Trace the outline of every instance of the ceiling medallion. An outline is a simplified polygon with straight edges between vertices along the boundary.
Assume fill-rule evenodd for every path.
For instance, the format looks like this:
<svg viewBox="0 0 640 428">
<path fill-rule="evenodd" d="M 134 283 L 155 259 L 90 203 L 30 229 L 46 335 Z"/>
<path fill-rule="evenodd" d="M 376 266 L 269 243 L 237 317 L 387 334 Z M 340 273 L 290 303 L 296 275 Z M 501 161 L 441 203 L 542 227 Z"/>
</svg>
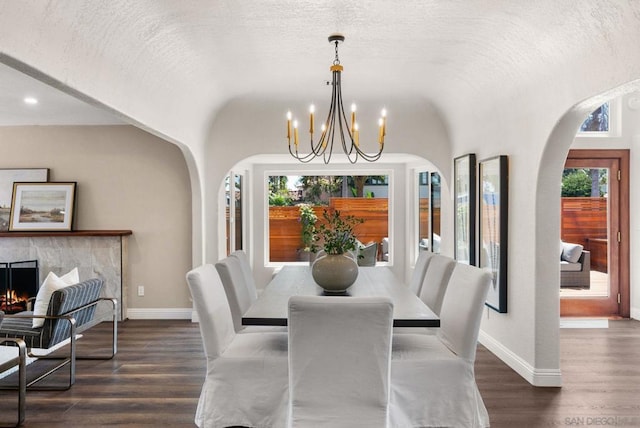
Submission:
<svg viewBox="0 0 640 428">
<path fill-rule="evenodd" d="M 287 111 L 287 139 L 290 154 L 298 160 L 305 163 L 322 156 L 325 164 L 329 163 L 331 158 L 336 134 L 344 152 L 351 163 L 356 163 L 360 157 L 369 162 L 377 161 L 381 157 L 384 147 L 384 140 L 386 132 L 386 109 L 382 110 L 378 125 L 378 142 L 379 148 L 377 153 L 365 153 L 360 149 L 359 134 L 359 128 L 356 118 L 356 105 L 352 103 L 350 121 L 347 120 L 347 116 L 344 111 L 343 100 L 341 88 L 341 74 L 343 67 L 340 63 L 338 55 L 338 45 L 346 39 L 342 34 L 332 34 L 328 39 L 330 43 L 335 43 L 335 58 L 330 69 L 332 73 L 332 96 L 328 115 L 326 120 L 321 127 L 321 134 L 319 140 L 314 143 L 314 125 L 315 105 L 310 106 L 309 115 L 310 153 L 304 155 L 299 153 L 299 143 L 298 120 L 292 120 L 292 113 Z"/>
</svg>

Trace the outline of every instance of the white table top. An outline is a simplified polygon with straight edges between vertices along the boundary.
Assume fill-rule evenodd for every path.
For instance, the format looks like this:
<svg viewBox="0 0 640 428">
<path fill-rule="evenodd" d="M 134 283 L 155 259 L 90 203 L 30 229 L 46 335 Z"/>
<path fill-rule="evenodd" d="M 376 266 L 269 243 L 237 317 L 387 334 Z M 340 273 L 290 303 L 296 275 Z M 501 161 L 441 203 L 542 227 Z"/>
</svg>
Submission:
<svg viewBox="0 0 640 428">
<path fill-rule="evenodd" d="M 338 298 L 347 298 L 351 296 L 365 297 L 370 296 L 382 296 L 391 298 L 394 305 L 394 327 L 440 327 L 440 320 L 406 285 L 399 281 L 388 267 L 360 267 L 357 280 L 347 291 L 346 295 L 335 296 Z M 244 315 L 242 319 L 242 325 L 262 325 L 287 326 L 288 301 L 291 296 L 298 295 L 324 295 L 324 290 L 313 281 L 310 266 L 285 266 L 273 279 L 259 296 L 258 299 Z"/>
</svg>

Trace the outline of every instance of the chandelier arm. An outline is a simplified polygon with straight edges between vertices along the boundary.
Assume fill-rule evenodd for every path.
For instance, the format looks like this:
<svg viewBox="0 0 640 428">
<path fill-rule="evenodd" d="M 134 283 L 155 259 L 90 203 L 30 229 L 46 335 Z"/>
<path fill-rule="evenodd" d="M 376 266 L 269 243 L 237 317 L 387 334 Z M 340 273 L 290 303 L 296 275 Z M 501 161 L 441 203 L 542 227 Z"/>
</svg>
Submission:
<svg viewBox="0 0 640 428">
<path fill-rule="evenodd" d="M 312 152 L 306 155 L 300 155 L 296 148 L 295 155 L 291 147 L 291 145 L 289 145 L 289 151 L 291 155 L 299 161 L 303 163 L 307 163 L 314 159 L 315 157 Z"/>
<path fill-rule="evenodd" d="M 358 150 L 355 144 L 351 130 L 349 126 L 347 126 L 348 123 L 346 114 L 344 110 L 343 100 L 341 90 L 338 96 L 338 104 L 339 110 L 338 116 L 340 125 L 340 129 L 341 139 L 343 150 L 347 157 L 351 163 L 356 163 L 358 158 Z M 347 129 L 346 132 L 349 138 L 350 144 L 348 149 L 344 131 L 345 125 Z M 352 159 L 354 148 L 356 149 L 355 158 Z"/>
</svg>

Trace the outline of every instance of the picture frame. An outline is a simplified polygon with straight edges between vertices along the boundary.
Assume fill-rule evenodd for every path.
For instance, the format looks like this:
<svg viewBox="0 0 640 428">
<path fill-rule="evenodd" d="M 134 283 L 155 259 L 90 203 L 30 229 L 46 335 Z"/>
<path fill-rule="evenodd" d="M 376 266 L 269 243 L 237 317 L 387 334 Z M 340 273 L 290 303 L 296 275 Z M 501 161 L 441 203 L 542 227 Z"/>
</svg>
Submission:
<svg viewBox="0 0 640 428">
<path fill-rule="evenodd" d="M 458 157 L 454 159 L 454 257 L 458 262 L 476 266 L 476 155 L 471 153 Z"/>
<path fill-rule="evenodd" d="M 7 232 L 9 229 L 9 225 L 13 187 L 13 182 L 47 182 L 49 179 L 49 168 L 0 168 L 0 232 Z"/>
<path fill-rule="evenodd" d="M 75 208 L 76 182 L 15 182 L 13 186 L 12 204 L 11 208 L 9 230 L 14 231 L 72 231 L 73 219 Z"/>
<path fill-rule="evenodd" d="M 429 209 L 430 217 L 430 249 L 433 253 L 440 254 L 441 250 L 440 248 L 441 240 L 441 178 L 440 174 L 436 172 L 432 172 L 430 175 L 430 205 Z"/>
<path fill-rule="evenodd" d="M 478 192 L 479 198 L 479 220 L 478 266 L 492 275 L 492 283 L 485 304 L 499 313 L 507 313 L 507 269 L 508 217 L 508 156 L 501 155 L 480 161 L 478 170 L 479 182 Z"/>
</svg>

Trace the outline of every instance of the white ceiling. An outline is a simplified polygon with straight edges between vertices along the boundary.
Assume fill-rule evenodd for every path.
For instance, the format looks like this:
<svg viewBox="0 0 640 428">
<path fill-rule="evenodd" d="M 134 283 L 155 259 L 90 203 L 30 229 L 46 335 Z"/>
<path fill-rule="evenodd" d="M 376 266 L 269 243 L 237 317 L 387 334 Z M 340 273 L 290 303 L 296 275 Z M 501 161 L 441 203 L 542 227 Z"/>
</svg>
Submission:
<svg viewBox="0 0 640 428">
<path fill-rule="evenodd" d="M 273 0 L 257 2 L 230 0 L 110 0 L 86 2 L 0 0 L 0 60 L 39 78 L 48 76 L 58 87 L 92 103 L 168 138 L 188 144 L 204 141 L 219 109 L 239 98 L 303 104 L 314 102 L 320 106 L 328 102 L 326 83 L 334 53 L 326 37 L 333 32 L 345 33 L 346 41 L 340 48 L 346 101 L 370 101 L 371 106 L 385 103 L 392 115 L 394 100 L 417 100 L 434 106 L 450 124 L 475 116 L 484 98 L 509 102 L 531 87 L 553 94 L 561 90 L 579 98 L 604 88 L 575 85 L 577 75 L 586 80 L 605 69 L 607 56 L 623 57 L 640 42 L 640 5 L 622 0 L 537 0 L 533 2 L 505 0 L 468 1 L 464 0 Z M 117 119 L 15 73 L 3 66 L 0 70 L 0 125 L 23 124 L 118 123 Z M 21 100 L 30 89 L 39 93 L 42 101 L 35 108 L 22 105 Z M 623 84 L 612 79 L 610 85 Z"/>
<path fill-rule="evenodd" d="M 0 126 L 51 125 L 91 125 L 122 124 L 123 122 L 111 114 L 101 109 L 92 106 L 14 69 L 0 63 Z M 35 97 L 38 101 L 37 105 L 29 105 L 24 102 L 25 97 Z"/>
</svg>

